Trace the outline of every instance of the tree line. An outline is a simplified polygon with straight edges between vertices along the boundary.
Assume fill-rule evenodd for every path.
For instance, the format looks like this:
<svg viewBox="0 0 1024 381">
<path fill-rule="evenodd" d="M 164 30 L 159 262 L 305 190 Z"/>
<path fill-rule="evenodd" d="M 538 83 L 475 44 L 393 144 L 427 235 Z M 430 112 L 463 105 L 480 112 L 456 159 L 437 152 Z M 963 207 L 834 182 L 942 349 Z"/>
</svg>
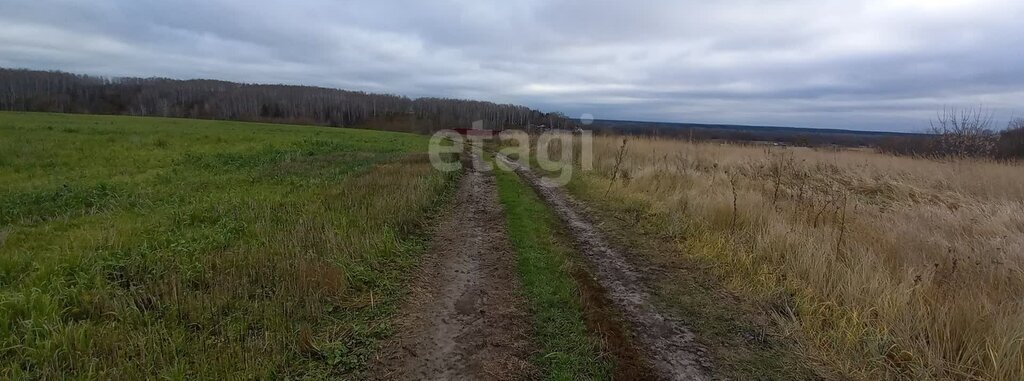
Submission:
<svg viewBox="0 0 1024 381">
<path fill-rule="evenodd" d="M 1024 118 L 1012 118 L 1003 130 L 997 130 L 992 114 L 980 108 L 945 108 L 932 120 L 930 134 L 910 137 L 895 137 L 884 140 L 878 145 L 881 151 L 893 154 L 933 157 L 967 157 L 990 158 L 1003 160 L 1012 159 L 1024 159 Z"/>
<path fill-rule="evenodd" d="M 715 141 L 742 144 L 772 144 L 808 147 L 875 147 L 882 140 L 892 136 L 917 135 L 904 133 L 858 131 L 766 126 L 722 125 L 691 123 L 648 122 L 604 120 L 596 120 L 589 126 L 595 133 L 662 137 L 698 141 Z"/>
<path fill-rule="evenodd" d="M 483 121 L 485 128 L 499 129 L 541 124 L 568 127 L 575 123 L 559 113 L 546 113 L 523 106 L 479 101 L 442 98 L 412 98 L 389 94 L 379 94 L 309 86 L 247 84 L 213 80 L 178 80 L 162 78 L 101 77 L 60 72 L 0 68 L 0 110 L 151 116 L 311 124 L 341 127 L 358 126 L 373 121 L 402 119 L 411 120 L 410 129 L 427 131 L 445 128 L 468 127 L 475 121 Z"/>
</svg>

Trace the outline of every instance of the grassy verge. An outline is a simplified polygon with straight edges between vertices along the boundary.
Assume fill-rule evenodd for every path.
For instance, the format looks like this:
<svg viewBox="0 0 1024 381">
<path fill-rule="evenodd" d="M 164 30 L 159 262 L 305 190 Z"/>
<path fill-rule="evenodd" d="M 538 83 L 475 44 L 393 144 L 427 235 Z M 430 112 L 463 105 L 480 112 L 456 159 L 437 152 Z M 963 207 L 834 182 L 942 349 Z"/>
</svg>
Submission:
<svg viewBox="0 0 1024 381">
<path fill-rule="evenodd" d="M 508 233 L 518 257 L 518 267 L 523 283 L 524 290 L 530 302 L 541 351 L 535 359 L 545 372 L 547 378 L 555 380 L 586 379 L 606 379 L 610 377 L 611 366 L 606 359 L 600 356 L 600 344 L 597 339 L 589 334 L 585 320 L 579 287 L 573 279 L 571 269 L 578 264 L 572 263 L 572 248 L 558 232 L 561 228 L 557 219 L 532 190 L 513 173 L 497 170 L 496 174 L 500 200 L 505 209 Z"/>
<path fill-rule="evenodd" d="M 175 119 L 14 113 L 0 114 L 0 378 L 25 379 L 52 378 L 111 379 L 332 378 L 357 371 L 385 333 L 408 271 L 424 248 L 423 227 L 455 184 L 454 177 L 433 171 L 425 154 L 427 138 L 408 134 L 296 126 Z"/>
</svg>

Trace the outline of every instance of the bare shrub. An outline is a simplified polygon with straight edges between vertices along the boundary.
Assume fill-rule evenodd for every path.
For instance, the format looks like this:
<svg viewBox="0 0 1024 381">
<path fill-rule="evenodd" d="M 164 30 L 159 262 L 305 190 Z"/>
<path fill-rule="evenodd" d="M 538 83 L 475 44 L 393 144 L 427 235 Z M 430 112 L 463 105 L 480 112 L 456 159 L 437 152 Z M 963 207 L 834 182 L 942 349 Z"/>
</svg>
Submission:
<svg viewBox="0 0 1024 381">
<path fill-rule="evenodd" d="M 1024 158 L 1024 118 L 1019 117 L 1011 119 L 1008 124 L 1006 130 L 1002 131 L 999 136 L 999 141 L 997 151 L 997 156 L 1002 159 L 1008 159 L 1015 158 L 1019 159 Z"/>
<path fill-rule="evenodd" d="M 1007 127 L 1007 131 L 1014 130 L 1024 130 L 1024 117 L 1016 117 L 1012 119 L 1011 119 Z"/>
<path fill-rule="evenodd" d="M 931 123 L 931 132 L 936 135 L 934 153 L 943 156 L 970 157 L 980 157 L 989 156 L 994 152 L 999 136 L 992 131 L 993 118 L 991 113 L 981 108 L 945 108 Z"/>
</svg>

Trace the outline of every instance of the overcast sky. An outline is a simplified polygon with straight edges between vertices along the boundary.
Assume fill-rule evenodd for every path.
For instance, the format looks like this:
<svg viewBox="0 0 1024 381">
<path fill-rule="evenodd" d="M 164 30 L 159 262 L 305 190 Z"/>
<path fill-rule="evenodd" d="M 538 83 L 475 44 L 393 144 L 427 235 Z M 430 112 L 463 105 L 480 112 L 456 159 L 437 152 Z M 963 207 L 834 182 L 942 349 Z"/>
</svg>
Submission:
<svg viewBox="0 0 1024 381">
<path fill-rule="evenodd" d="M 1001 120 L 1024 113 L 1024 0 L 826 0 L 746 1 L 442 0 L 438 1 L 220 0 L 151 1 L 147 0 L 8 0 L 0 2 L 0 66 L 65 71 L 98 75 L 220 79 L 243 82 L 304 84 L 416 96 L 443 96 L 516 103 L 575 116 L 588 112 L 598 118 L 801 126 L 885 130 L 921 130 L 942 106 L 986 106 Z"/>
</svg>

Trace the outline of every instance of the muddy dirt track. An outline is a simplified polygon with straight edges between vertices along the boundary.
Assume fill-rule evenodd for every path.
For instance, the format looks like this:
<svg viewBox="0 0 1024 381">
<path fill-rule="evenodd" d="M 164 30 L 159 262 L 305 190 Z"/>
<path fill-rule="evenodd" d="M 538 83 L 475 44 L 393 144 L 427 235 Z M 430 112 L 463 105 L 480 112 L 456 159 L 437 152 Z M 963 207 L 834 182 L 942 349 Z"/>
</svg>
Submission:
<svg viewBox="0 0 1024 381">
<path fill-rule="evenodd" d="M 498 158 L 516 169 L 520 176 L 530 184 L 563 221 L 569 229 L 577 247 L 588 263 L 592 274 L 626 322 L 630 331 L 657 377 L 666 380 L 710 380 L 710 363 L 706 355 L 706 350 L 696 343 L 694 335 L 683 323 L 660 312 L 652 305 L 652 298 L 644 284 L 641 270 L 607 242 L 599 231 L 580 211 L 584 209 L 581 204 L 565 193 L 564 189 L 551 183 L 501 156 Z"/>
<path fill-rule="evenodd" d="M 479 172 L 475 163 L 463 176 L 452 209 L 443 217 L 419 270 L 408 301 L 402 309 L 395 337 L 384 348 L 374 361 L 372 374 L 375 379 L 390 380 L 499 380 L 532 379 L 536 374 L 528 361 L 531 354 L 530 318 L 520 294 L 514 254 L 507 239 L 503 214 L 499 203 L 493 174 Z"/>
<path fill-rule="evenodd" d="M 529 313 L 519 293 L 519 282 L 515 267 L 515 255 L 509 244 L 493 174 L 477 171 L 479 158 L 463 175 L 453 208 L 444 216 L 416 278 L 411 294 L 399 317 L 397 332 L 373 361 L 371 374 L 377 379 L 400 380 L 491 380 L 534 379 L 539 375 L 529 362 L 532 348 Z M 608 243 L 594 225 L 579 210 L 583 207 L 560 188 L 551 186 L 528 170 L 518 168 L 518 172 L 565 223 L 602 295 L 621 317 L 623 330 L 640 355 L 643 369 L 648 369 L 657 380 L 709 380 L 710 365 L 703 349 L 694 342 L 694 336 L 684 324 L 661 313 L 653 306 L 639 269 Z M 647 371 L 642 374 L 616 375 L 624 379 L 649 378 Z"/>
</svg>

